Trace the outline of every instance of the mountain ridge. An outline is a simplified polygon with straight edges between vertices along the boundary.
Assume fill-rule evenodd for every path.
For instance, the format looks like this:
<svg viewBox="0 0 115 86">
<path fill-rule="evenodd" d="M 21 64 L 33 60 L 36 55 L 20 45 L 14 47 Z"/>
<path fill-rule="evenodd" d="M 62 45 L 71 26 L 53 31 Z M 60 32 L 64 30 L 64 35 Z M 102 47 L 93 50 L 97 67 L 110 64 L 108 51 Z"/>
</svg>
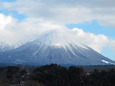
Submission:
<svg viewBox="0 0 115 86">
<path fill-rule="evenodd" d="M 9 51 L 3 52 L 5 53 L 0 53 L 1 62 L 8 62 L 18 64 L 27 64 L 32 65 L 30 64 L 40 65 L 44 65 L 53 63 L 56 64 L 60 64 L 81 65 L 104 65 L 111 64 L 111 65 L 115 64 L 115 62 L 111 60 L 110 59 L 105 57 L 94 50 L 86 45 L 78 41 L 74 34 L 69 30 L 61 30 L 55 29 L 57 30 L 53 30 L 45 32 L 45 33 L 38 37 L 39 38 L 35 40 L 27 43 L 15 49 Z"/>
</svg>

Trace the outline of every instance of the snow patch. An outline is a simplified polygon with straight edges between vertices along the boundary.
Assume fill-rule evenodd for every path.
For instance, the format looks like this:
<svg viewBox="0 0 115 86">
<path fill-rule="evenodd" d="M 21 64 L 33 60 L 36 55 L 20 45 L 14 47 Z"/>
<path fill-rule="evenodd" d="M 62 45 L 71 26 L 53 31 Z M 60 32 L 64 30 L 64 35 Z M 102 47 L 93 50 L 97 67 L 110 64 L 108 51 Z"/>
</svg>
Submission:
<svg viewBox="0 0 115 86">
<path fill-rule="evenodd" d="M 55 46 L 54 47 L 58 48 L 62 47 L 62 44 L 61 43 L 57 43 L 53 45 Z"/>
<path fill-rule="evenodd" d="M 107 64 L 111 64 L 115 65 L 114 63 L 109 62 L 105 60 L 100 60 L 103 62 Z"/>
<path fill-rule="evenodd" d="M 20 59 L 16 59 L 15 62 L 15 63 L 19 62 L 20 63 L 25 62 Z"/>
<path fill-rule="evenodd" d="M 107 61 L 105 61 L 107 60 L 103 60 L 101 61 L 107 64 L 111 63 Z"/>
</svg>

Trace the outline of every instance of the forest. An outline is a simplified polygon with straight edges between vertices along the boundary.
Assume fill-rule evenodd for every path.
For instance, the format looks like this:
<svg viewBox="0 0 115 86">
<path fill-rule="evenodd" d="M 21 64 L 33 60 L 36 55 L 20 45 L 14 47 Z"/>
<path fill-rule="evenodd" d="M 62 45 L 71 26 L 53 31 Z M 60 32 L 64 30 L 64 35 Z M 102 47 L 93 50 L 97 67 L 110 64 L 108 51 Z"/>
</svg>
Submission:
<svg viewBox="0 0 115 86">
<path fill-rule="evenodd" d="M 23 66 L 19 65 L 15 66 L 1 67 L 0 70 L 0 86 L 115 86 L 115 67 L 114 65 L 106 66 L 75 66 L 65 67 L 55 64 L 50 64 L 52 65 L 36 66 L 31 66 L 27 65 Z"/>
</svg>

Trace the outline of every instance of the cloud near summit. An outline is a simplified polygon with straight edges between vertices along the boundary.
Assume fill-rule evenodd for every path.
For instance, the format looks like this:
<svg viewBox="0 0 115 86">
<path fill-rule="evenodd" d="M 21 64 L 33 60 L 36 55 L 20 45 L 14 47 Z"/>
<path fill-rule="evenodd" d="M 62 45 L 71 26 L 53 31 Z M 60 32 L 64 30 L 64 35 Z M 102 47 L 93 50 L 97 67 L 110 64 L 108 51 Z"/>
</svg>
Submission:
<svg viewBox="0 0 115 86">
<path fill-rule="evenodd" d="M 0 19 L 3 19 L 0 22 L 2 26 L 0 28 L 0 39 L 1 39 L 0 41 L 7 43 L 11 45 L 13 45 L 17 43 L 22 43 L 22 44 L 28 41 L 35 39 L 42 33 L 45 31 L 53 29 L 68 29 L 68 28 L 62 25 L 60 25 L 54 24 L 48 21 L 43 20 L 43 19 L 27 18 L 24 20 L 20 22 L 17 21 L 17 20 L 10 16 L 5 16 L 4 14 L 0 14 Z M 74 28 L 70 30 L 73 31 L 73 34 L 76 34 L 76 38 L 80 41 L 86 44 L 94 49 L 100 53 L 103 48 L 104 47 L 108 46 L 113 48 L 113 46 L 115 50 L 114 42 L 115 44 L 115 40 L 112 40 L 110 39 L 106 36 L 101 34 L 97 35 L 93 34 L 94 33 L 89 33 L 85 32 L 81 29 L 77 28 Z M 112 46 L 109 46 L 110 45 Z"/>
</svg>

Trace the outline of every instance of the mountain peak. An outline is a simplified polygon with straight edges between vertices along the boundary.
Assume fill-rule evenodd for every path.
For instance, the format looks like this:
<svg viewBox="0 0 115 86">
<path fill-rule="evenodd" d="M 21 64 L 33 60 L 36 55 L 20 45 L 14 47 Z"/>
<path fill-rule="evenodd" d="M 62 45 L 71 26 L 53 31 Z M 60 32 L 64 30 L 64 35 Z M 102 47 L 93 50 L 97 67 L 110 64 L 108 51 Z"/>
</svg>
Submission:
<svg viewBox="0 0 115 86">
<path fill-rule="evenodd" d="M 67 46 L 74 45 L 87 49 L 86 45 L 85 47 L 83 43 L 79 42 L 76 36 L 71 30 L 65 29 L 55 29 L 53 30 L 52 30 L 45 32 L 40 36 L 39 37 L 38 39 L 33 42 L 40 44 L 38 43 L 42 43 L 49 46 L 59 47 L 63 47 Z"/>
<path fill-rule="evenodd" d="M 42 65 L 54 63 L 56 64 L 65 65 L 99 65 L 114 64 L 115 62 L 105 57 L 97 52 L 86 45 L 80 42 L 79 41 L 76 36 L 71 30 L 63 29 L 54 29 L 56 30 L 52 30 L 45 32 L 38 37 L 39 38 L 35 40 L 30 42 L 23 45 L 18 48 L 8 52 L 3 52 L 5 53 L 0 54 L 1 62 L 7 62 L 19 64 L 27 64 L 32 65 L 30 64 L 38 65 Z"/>
</svg>

